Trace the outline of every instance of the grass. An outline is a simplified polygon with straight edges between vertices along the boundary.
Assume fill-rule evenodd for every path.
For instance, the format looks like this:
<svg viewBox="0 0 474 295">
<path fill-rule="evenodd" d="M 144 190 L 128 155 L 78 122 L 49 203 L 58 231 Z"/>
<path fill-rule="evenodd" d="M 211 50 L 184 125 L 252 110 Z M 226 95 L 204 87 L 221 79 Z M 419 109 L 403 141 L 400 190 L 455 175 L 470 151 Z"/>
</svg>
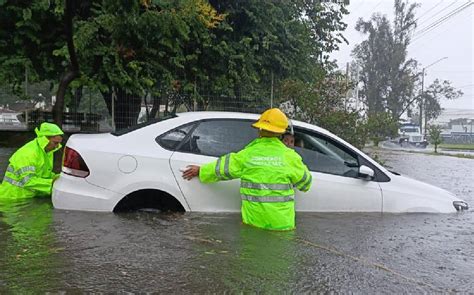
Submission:
<svg viewBox="0 0 474 295">
<path fill-rule="evenodd" d="M 439 148 L 455 150 L 473 150 L 474 152 L 474 144 L 441 144 L 437 147 Z"/>
<path fill-rule="evenodd" d="M 411 151 L 403 150 L 405 151 L 403 152 L 412 153 L 416 153 L 428 155 L 439 156 L 446 156 L 453 157 L 470 159 L 474 159 L 474 155 L 464 154 L 452 154 L 440 152 L 436 153 L 434 151 L 432 152 L 413 151 Z"/>
<path fill-rule="evenodd" d="M 462 154 L 450 154 L 439 152 L 437 153 L 431 152 L 426 154 L 433 155 L 438 155 L 454 157 L 461 158 L 474 159 L 474 155 Z"/>
<path fill-rule="evenodd" d="M 438 153 L 433 152 L 427 152 L 423 150 L 398 150 L 400 151 L 408 153 L 415 153 L 427 155 L 438 156 L 446 156 L 460 158 L 470 159 L 474 159 L 474 155 L 472 154 L 466 154 L 458 153 L 460 154 L 443 153 L 443 152 L 439 150 L 439 145 L 438 147 Z M 379 163 L 383 165 L 383 166 L 387 166 L 384 160 L 380 158 L 379 153 L 378 155 L 378 150 L 382 148 L 379 147 L 371 147 L 363 150 L 364 152 Z M 463 148 L 459 148 L 459 150 L 469 150 L 464 148 Z M 455 145 L 458 146 L 470 146 L 468 145 Z M 449 146 L 454 146 L 452 145 L 446 145 Z M 469 145 L 472 146 L 474 145 Z"/>
</svg>

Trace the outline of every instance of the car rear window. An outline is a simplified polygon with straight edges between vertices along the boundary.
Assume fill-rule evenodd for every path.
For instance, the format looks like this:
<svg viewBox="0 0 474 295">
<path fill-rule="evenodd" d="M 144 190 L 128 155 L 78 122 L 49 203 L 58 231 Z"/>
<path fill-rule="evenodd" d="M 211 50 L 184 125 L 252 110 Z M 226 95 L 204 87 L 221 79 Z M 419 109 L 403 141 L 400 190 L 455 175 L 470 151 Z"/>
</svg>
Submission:
<svg viewBox="0 0 474 295">
<path fill-rule="evenodd" d="M 128 128 L 123 129 L 112 132 L 111 134 L 115 136 L 121 136 L 123 135 L 142 128 L 153 124 L 173 118 L 177 117 L 177 115 L 171 114 L 161 118 L 151 119 L 150 121 L 138 124 L 134 126 L 132 126 Z"/>
</svg>

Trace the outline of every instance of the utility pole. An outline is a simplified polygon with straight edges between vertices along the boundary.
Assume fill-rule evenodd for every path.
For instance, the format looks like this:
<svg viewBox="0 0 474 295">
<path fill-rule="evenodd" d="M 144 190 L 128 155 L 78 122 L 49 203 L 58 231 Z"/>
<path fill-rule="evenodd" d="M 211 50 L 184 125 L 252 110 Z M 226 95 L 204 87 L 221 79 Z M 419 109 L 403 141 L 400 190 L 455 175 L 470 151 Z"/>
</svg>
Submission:
<svg viewBox="0 0 474 295">
<path fill-rule="evenodd" d="M 423 68 L 422 73 L 421 91 L 420 99 L 420 103 L 419 108 L 420 108 L 419 113 L 419 120 L 420 132 L 424 131 L 423 130 L 423 113 L 424 97 L 423 99 L 424 91 L 424 84 L 425 68 Z"/>
<path fill-rule="evenodd" d="M 427 66 L 422 69 L 422 83 L 421 87 L 420 106 L 420 111 L 419 118 L 420 128 L 420 132 L 422 132 L 426 137 L 426 129 L 427 121 L 426 112 L 426 108 L 425 111 L 425 123 L 423 127 L 423 110 L 425 102 L 424 99 L 424 82 L 425 70 L 437 63 L 443 60 L 449 58 L 447 57 L 442 57 L 434 62 Z"/>
<path fill-rule="evenodd" d="M 356 76 L 356 80 L 354 88 L 355 94 L 355 99 L 356 103 L 355 104 L 355 108 L 357 112 L 359 111 L 359 107 L 360 103 L 359 98 L 359 86 L 360 72 L 360 68 L 358 63 L 356 63 L 356 71 L 357 69 Z"/>
<path fill-rule="evenodd" d="M 112 123 L 112 127 L 113 131 L 116 131 L 115 120 L 115 102 L 116 96 L 115 87 L 112 88 L 111 102 L 111 106 L 112 112 L 111 110 Z"/>
<path fill-rule="evenodd" d="M 271 73 L 271 91 L 270 104 L 270 108 L 273 108 L 273 104 L 274 88 L 274 75 L 272 70 Z"/>
<path fill-rule="evenodd" d="M 28 66 L 29 65 L 25 64 L 25 97 L 28 97 Z M 28 107 L 26 107 L 25 110 L 25 120 L 26 126 L 28 129 L 29 116 L 28 111 Z M 28 106 L 28 103 L 25 105 Z"/>
<path fill-rule="evenodd" d="M 25 95 L 27 98 L 28 94 L 28 67 L 29 66 L 25 65 L 25 90 L 24 88 L 25 92 Z"/>
<path fill-rule="evenodd" d="M 346 95 L 344 103 L 344 108 L 345 112 L 347 109 L 347 105 L 349 98 L 349 93 L 350 91 L 348 85 L 349 87 L 349 62 L 347 62 L 346 65 Z"/>
</svg>

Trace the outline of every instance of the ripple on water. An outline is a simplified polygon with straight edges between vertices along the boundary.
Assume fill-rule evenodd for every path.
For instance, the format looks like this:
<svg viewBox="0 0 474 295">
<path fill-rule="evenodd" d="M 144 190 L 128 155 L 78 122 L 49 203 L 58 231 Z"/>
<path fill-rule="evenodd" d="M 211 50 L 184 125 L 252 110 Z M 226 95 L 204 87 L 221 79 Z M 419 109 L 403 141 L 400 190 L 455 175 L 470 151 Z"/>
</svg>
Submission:
<svg viewBox="0 0 474 295">
<path fill-rule="evenodd" d="M 297 215 L 297 231 L 282 234 L 264 231 L 242 225 L 239 214 L 164 214 L 156 212 L 141 212 L 117 214 L 52 210 L 48 200 L 35 200 L 23 204 L 0 210 L 0 293 L 73 292 L 158 292 L 162 293 L 251 292 L 280 293 L 324 292 L 393 293 L 471 292 L 474 287 L 472 277 L 474 250 L 474 211 L 455 214 L 428 214 L 306 213 Z M 450 157 L 422 155 L 395 151 L 380 151 L 380 156 L 389 165 L 402 174 L 442 187 L 455 193 L 474 205 L 473 160 Z M 0 164 L 6 164 L 10 151 L 0 148 Z"/>
</svg>

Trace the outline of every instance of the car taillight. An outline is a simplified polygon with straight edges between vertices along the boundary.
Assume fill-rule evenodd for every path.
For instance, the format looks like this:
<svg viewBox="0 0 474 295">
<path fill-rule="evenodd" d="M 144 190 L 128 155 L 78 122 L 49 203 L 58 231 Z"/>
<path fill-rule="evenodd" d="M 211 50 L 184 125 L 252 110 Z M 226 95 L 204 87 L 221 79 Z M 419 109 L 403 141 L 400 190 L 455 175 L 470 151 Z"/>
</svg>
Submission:
<svg viewBox="0 0 474 295">
<path fill-rule="evenodd" d="M 62 172 L 69 175 L 85 178 L 89 175 L 89 169 L 83 159 L 78 152 L 73 149 L 66 146 L 63 157 L 63 161 Z"/>
</svg>

